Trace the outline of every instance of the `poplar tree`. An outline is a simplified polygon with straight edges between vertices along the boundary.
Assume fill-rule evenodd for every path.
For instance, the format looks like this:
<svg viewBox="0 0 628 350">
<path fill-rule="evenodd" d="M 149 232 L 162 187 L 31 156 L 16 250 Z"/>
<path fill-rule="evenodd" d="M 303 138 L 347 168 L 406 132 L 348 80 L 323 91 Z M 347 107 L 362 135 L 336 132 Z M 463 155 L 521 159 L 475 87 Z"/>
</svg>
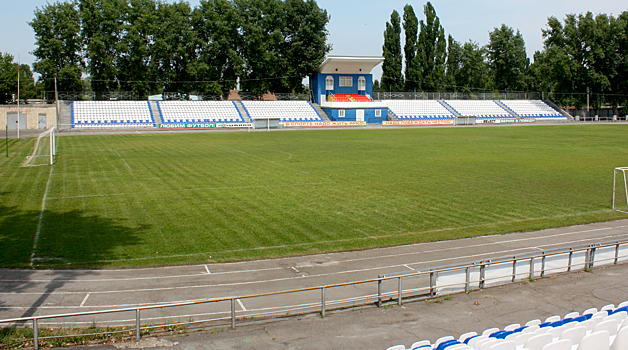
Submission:
<svg viewBox="0 0 628 350">
<path fill-rule="evenodd" d="M 417 59 L 418 22 L 418 20 L 412 6 L 408 4 L 404 7 L 403 24 L 405 35 L 405 44 L 404 48 L 405 60 L 405 86 L 406 90 L 411 91 L 419 87 L 420 75 L 419 61 Z"/>
<path fill-rule="evenodd" d="M 402 71 L 401 35 L 400 14 L 395 10 L 392 11 L 390 22 L 386 22 L 386 28 L 384 34 L 384 40 L 383 51 L 384 61 L 382 65 L 382 72 L 381 89 L 384 91 L 402 91 L 404 86 Z"/>
<path fill-rule="evenodd" d="M 421 87 L 424 91 L 437 91 L 441 89 L 441 85 L 444 81 L 447 50 L 447 45 L 443 28 L 434 8 L 429 1 L 424 7 L 425 21 L 420 20 L 420 32 L 418 40 L 417 53 L 422 78 Z"/>
</svg>

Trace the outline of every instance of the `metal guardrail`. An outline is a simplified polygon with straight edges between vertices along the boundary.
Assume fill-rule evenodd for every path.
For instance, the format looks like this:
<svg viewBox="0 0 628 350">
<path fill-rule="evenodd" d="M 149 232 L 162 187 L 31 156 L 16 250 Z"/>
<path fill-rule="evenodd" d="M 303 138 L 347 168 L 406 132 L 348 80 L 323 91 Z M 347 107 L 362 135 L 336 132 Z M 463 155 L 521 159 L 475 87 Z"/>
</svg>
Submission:
<svg viewBox="0 0 628 350">
<path fill-rule="evenodd" d="M 59 336 L 39 337 L 38 328 L 41 320 L 130 312 L 135 313 L 135 331 L 136 339 L 141 339 L 141 331 L 149 329 L 230 320 L 230 325 L 234 330 L 238 319 L 247 319 L 282 316 L 286 310 L 308 313 L 317 312 L 324 318 L 327 311 L 331 310 L 361 306 L 373 303 L 380 306 L 388 301 L 402 305 L 404 299 L 422 300 L 437 297 L 441 289 L 458 287 L 461 291 L 469 292 L 475 288 L 483 289 L 493 280 L 502 280 L 507 276 L 512 283 L 521 278 L 533 279 L 537 276 L 542 278 L 549 274 L 566 273 L 574 271 L 581 265 L 583 270 L 591 270 L 596 264 L 617 265 L 623 257 L 628 261 L 628 254 L 620 257 L 620 247 L 628 245 L 628 241 L 610 242 L 516 257 L 501 258 L 422 271 L 378 276 L 378 278 L 313 287 L 241 296 L 235 296 L 148 306 L 107 310 L 26 317 L 0 320 L 0 324 L 16 325 L 32 322 L 33 332 L 33 341 L 35 350 L 39 348 L 39 340 L 66 337 L 77 337 L 128 332 L 128 330 Z M 153 310 L 205 304 L 216 304 L 222 302 L 230 302 L 229 316 L 203 320 L 142 326 L 142 312 Z M 313 291 L 320 291 L 320 302 L 291 306 L 279 312 L 262 312 L 247 315 L 236 311 L 236 300 L 271 297 Z M 376 284 L 378 293 L 331 301 L 327 301 L 326 291 L 344 287 L 353 287 L 367 284 Z M 464 282 L 449 284 L 438 284 L 439 275 L 456 271 L 463 271 L 465 278 Z M 512 273 L 492 278 L 486 277 L 487 268 L 499 264 L 512 264 Z M 546 260 L 551 257 L 568 254 L 568 264 L 560 268 L 546 268 Z M 423 287 L 403 289 L 403 282 L 413 278 L 429 278 L 429 283 Z M 596 251 L 614 246 L 614 257 L 596 261 Z M 386 292 L 382 288 L 385 282 L 397 280 L 397 289 Z M 579 253 L 584 255 L 584 264 L 573 263 L 573 255 Z M 517 267 L 529 263 L 529 270 L 524 273 L 517 273 Z M 471 277 L 473 269 L 479 269 L 479 277 L 475 280 Z M 539 258 L 541 265 L 540 271 L 535 271 L 535 266 L 538 262 Z"/>
</svg>

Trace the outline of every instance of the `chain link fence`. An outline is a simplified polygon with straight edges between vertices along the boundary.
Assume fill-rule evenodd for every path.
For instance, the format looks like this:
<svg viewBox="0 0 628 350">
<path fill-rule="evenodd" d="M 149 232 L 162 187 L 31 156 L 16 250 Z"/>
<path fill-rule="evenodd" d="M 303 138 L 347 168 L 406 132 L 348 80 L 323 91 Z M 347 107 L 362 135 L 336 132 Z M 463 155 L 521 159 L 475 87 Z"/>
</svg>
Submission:
<svg viewBox="0 0 628 350">
<path fill-rule="evenodd" d="M 502 92 L 472 93 L 454 92 L 389 92 L 380 91 L 372 93 L 374 100 L 538 100 L 543 99 L 542 93 L 536 92 L 512 92 L 514 93 Z"/>
</svg>

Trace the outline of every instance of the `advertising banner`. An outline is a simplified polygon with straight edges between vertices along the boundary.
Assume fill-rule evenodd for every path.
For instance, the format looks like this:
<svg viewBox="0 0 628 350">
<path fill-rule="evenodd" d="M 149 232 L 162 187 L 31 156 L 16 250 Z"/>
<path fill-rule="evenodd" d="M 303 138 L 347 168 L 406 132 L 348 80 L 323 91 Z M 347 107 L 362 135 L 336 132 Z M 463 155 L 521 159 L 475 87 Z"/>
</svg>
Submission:
<svg viewBox="0 0 628 350">
<path fill-rule="evenodd" d="M 349 127 L 362 126 L 366 126 L 366 121 L 324 121 L 320 122 L 284 122 L 283 125 L 285 127 Z"/>
<path fill-rule="evenodd" d="M 158 124 L 158 128 L 173 129 L 197 129 L 218 128 L 228 128 L 232 127 L 237 128 L 247 128 L 253 125 L 250 123 L 183 123 L 179 124 Z"/>
<path fill-rule="evenodd" d="M 382 124 L 384 126 L 397 126 L 420 125 L 454 125 L 454 119 L 449 119 L 447 120 L 414 120 L 392 121 L 383 121 Z"/>
</svg>

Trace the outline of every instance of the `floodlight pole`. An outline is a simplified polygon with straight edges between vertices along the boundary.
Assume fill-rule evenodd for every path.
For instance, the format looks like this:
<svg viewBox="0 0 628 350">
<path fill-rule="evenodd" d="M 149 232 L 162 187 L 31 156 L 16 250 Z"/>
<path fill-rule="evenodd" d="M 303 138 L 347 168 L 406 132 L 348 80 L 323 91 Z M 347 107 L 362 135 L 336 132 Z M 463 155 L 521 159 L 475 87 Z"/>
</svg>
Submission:
<svg viewBox="0 0 628 350">
<path fill-rule="evenodd" d="M 20 60 L 18 55 L 17 75 L 18 73 L 17 80 L 17 139 L 21 138 L 19 134 L 20 126 L 19 122 L 20 118 L 20 71 L 19 73 L 20 65 Z"/>
<path fill-rule="evenodd" d="M 590 91 L 588 86 L 587 88 L 587 116 L 591 115 L 590 114 L 589 99 L 589 95 Z M 586 118 L 585 116 L 585 120 L 586 122 Z"/>
<path fill-rule="evenodd" d="M 58 98 L 57 79 L 57 75 L 55 72 L 55 79 L 54 77 L 55 85 L 55 96 L 56 114 L 56 121 L 57 129 L 59 129 L 59 103 Z"/>
</svg>

